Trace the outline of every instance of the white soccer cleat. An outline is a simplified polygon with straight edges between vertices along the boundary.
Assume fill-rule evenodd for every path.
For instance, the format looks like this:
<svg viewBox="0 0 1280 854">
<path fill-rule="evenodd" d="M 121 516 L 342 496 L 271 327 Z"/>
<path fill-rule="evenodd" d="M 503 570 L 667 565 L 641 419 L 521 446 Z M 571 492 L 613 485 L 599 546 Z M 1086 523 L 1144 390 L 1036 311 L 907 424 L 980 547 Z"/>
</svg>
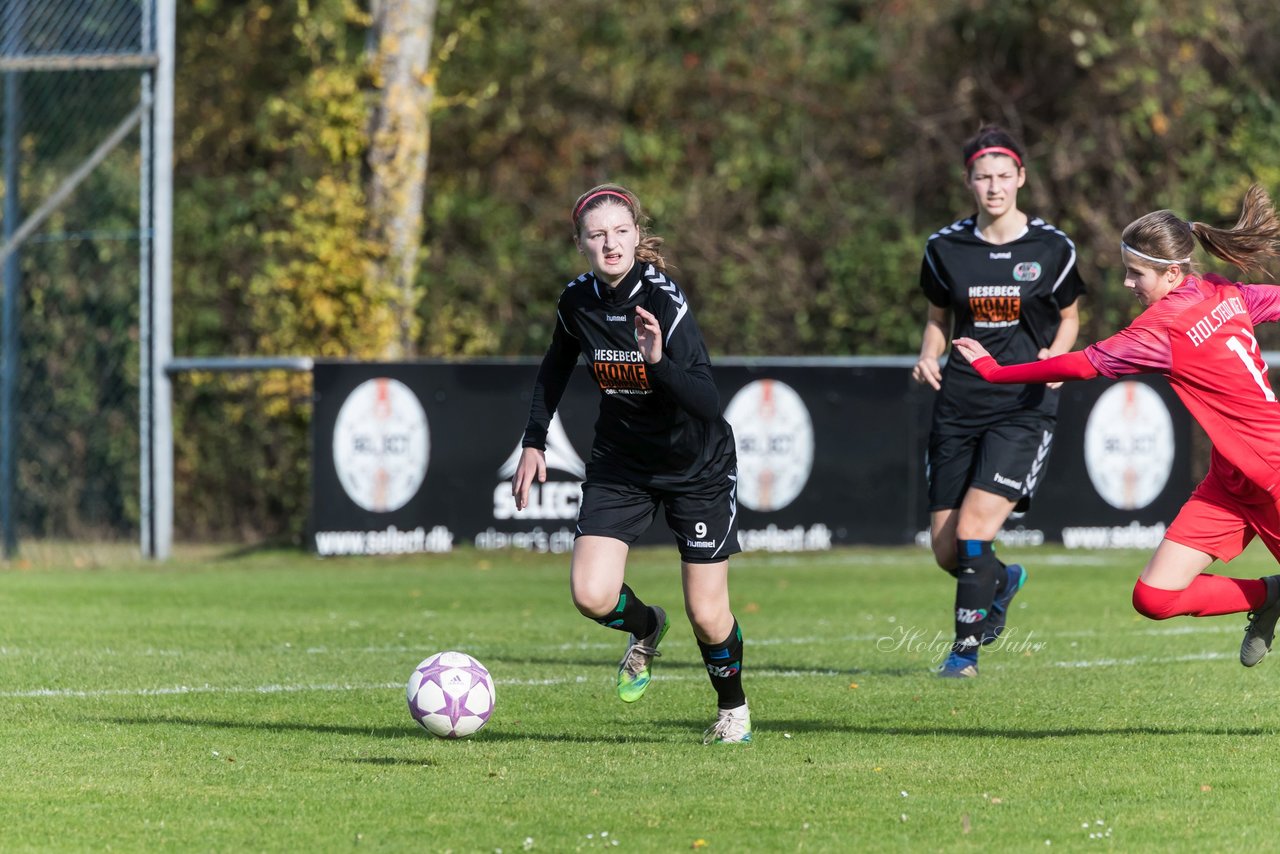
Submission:
<svg viewBox="0 0 1280 854">
<path fill-rule="evenodd" d="M 747 703 L 732 709 L 718 709 L 716 721 L 704 732 L 703 744 L 729 744 L 750 743 L 752 739 L 750 717 Z"/>
</svg>

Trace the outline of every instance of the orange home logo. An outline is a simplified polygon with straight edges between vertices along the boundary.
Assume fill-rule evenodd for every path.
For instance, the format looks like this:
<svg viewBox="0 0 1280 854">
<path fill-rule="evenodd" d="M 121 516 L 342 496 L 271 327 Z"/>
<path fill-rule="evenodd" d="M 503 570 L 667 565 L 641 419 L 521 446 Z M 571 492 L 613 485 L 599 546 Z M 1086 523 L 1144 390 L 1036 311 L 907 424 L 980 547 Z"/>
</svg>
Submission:
<svg viewBox="0 0 1280 854">
<path fill-rule="evenodd" d="M 645 363 L 624 363 L 608 361 L 593 361 L 592 366 L 592 373 L 600 388 L 605 391 L 634 390 L 647 390 L 651 387 L 649 382 Z"/>
<path fill-rule="evenodd" d="M 969 289 L 969 304 L 975 327 L 981 328 L 1004 327 L 1018 324 L 1021 310 L 1021 288 L 1017 286 L 976 286 Z"/>
</svg>

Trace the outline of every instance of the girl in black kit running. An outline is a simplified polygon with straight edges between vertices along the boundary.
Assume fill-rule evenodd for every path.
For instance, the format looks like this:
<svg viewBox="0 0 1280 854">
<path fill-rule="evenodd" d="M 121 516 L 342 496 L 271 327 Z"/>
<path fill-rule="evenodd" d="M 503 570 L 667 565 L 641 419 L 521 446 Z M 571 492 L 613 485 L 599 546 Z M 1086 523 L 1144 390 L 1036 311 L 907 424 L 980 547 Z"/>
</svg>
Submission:
<svg viewBox="0 0 1280 854">
<path fill-rule="evenodd" d="M 664 608 L 644 604 L 623 581 L 629 546 L 649 527 L 661 505 L 681 555 L 685 608 L 718 699 L 718 717 L 704 735 L 704 743 L 750 743 L 751 723 L 741 681 L 743 637 L 728 603 L 728 556 L 737 552 L 736 451 L 732 430 L 723 417 L 705 345 L 682 291 L 666 276 L 660 238 L 646 234 L 645 219 L 637 198 L 622 186 L 605 184 L 582 194 L 572 209 L 573 238 L 592 269 L 568 284 L 560 297 L 552 341 L 539 369 L 512 492 L 518 511 L 527 506 L 531 484 L 546 480 L 545 444 L 549 426 L 577 360 L 582 358 L 601 391 L 601 403 L 582 497 L 571 564 L 571 593 L 577 610 L 601 624 L 631 634 L 617 673 L 617 694 L 626 703 L 638 701 L 649 685 L 652 661 L 669 625 Z"/>
<path fill-rule="evenodd" d="M 1075 245 L 1062 231 L 1019 210 L 1016 196 L 1026 177 L 1021 146 L 1002 127 L 985 126 L 963 146 L 966 182 L 978 206 L 977 214 L 942 229 L 928 239 L 919 282 L 930 304 L 914 380 L 939 390 L 934 406 L 927 461 L 932 547 L 938 565 L 956 578 L 955 642 L 938 675 L 962 678 L 976 676 L 979 646 L 994 641 L 1004 630 L 1011 600 L 1027 579 L 1026 569 L 1016 564 L 1006 566 L 994 554 L 993 541 L 1014 509 L 1025 512 L 1044 471 L 1055 428 L 1059 384 L 988 386 L 965 359 L 950 359 L 943 371 L 939 364 L 950 335 L 978 339 L 1002 364 L 1041 360 L 1070 351 L 1078 331 L 1077 299 L 1085 290 L 1077 271 Z"/>
</svg>

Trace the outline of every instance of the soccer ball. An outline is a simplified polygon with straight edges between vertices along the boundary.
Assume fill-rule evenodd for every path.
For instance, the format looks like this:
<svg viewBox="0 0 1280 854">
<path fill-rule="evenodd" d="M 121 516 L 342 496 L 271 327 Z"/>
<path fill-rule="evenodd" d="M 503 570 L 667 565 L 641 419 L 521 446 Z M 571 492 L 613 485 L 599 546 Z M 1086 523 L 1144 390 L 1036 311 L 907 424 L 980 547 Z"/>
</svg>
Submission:
<svg viewBox="0 0 1280 854">
<path fill-rule="evenodd" d="M 445 651 L 433 655 L 421 662 L 410 676 L 407 686 L 407 700 L 410 712 L 415 721 L 432 734 L 442 738 L 464 738 L 477 732 L 488 722 L 493 710 L 495 699 L 493 680 L 487 669 L 478 661 L 467 654 L 455 651 Z"/>
</svg>

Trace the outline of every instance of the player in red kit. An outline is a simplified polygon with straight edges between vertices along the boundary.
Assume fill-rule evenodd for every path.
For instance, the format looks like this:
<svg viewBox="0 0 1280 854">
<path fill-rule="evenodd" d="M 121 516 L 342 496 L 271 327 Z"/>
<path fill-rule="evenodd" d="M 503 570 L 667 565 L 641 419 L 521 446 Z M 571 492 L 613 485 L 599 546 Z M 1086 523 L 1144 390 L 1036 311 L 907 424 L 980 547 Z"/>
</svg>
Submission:
<svg viewBox="0 0 1280 854">
<path fill-rule="evenodd" d="M 1239 221 L 1229 230 L 1185 221 L 1169 211 L 1152 212 L 1131 223 L 1122 233 L 1121 252 L 1126 285 L 1146 308 L 1126 329 L 1085 349 L 1037 362 L 1000 366 L 976 340 L 957 339 L 953 346 L 988 381 L 998 383 L 1048 382 L 1153 373 L 1162 374 L 1209 437 L 1213 446 L 1209 471 L 1179 513 L 1135 584 L 1132 601 L 1137 612 L 1155 620 L 1181 615 L 1204 616 L 1250 612 L 1239 656 L 1243 666 L 1254 666 L 1270 649 L 1280 608 L 1280 574 L 1258 579 L 1240 579 L 1205 573 L 1215 559 L 1230 561 L 1256 536 L 1280 560 L 1280 410 L 1253 330 L 1256 323 L 1280 321 L 1280 285 L 1239 283 L 1195 272 L 1191 257 L 1196 241 L 1209 253 L 1245 271 L 1258 269 L 1263 260 L 1280 255 L 1280 224 L 1269 195 L 1256 184 L 1247 192 Z"/>
</svg>

